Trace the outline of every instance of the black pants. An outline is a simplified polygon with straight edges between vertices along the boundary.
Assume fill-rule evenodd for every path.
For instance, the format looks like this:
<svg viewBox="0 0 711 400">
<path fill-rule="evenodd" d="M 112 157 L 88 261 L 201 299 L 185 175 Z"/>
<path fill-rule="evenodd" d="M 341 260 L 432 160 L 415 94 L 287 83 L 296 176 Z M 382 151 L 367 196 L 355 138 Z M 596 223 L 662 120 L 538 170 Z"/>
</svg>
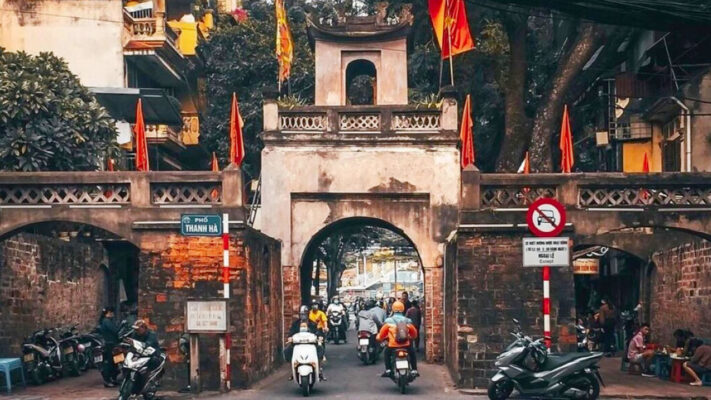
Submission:
<svg viewBox="0 0 711 400">
<path fill-rule="evenodd" d="M 603 330 L 604 330 L 602 339 L 603 343 L 603 352 L 612 352 L 616 351 L 615 338 L 615 328 L 614 323 L 610 325 L 606 325 Z"/>
<path fill-rule="evenodd" d="M 398 348 L 386 347 L 384 351 L 384 356 L 385 366 L 386 370 L 393 370 L 392 366 L 394 358 L 395 352 L 397 350 L 403 349 L 408 351 L 408 356 L 411 366 L 413 370 L 417 370 L 417 362 L 416 353 L 412 345 L 405 348 Z"/>
<path fill-rule="evenodd" d="M 119 372 L 117 367 L 113 360 L 113 351 L 114 345 L 105 345 L 103 352 L 103 359 L 101 369 L 102 367 L 101 373 L 105 383 L 109 383 L 115 381 L 117 376 Z"/>
</svg>

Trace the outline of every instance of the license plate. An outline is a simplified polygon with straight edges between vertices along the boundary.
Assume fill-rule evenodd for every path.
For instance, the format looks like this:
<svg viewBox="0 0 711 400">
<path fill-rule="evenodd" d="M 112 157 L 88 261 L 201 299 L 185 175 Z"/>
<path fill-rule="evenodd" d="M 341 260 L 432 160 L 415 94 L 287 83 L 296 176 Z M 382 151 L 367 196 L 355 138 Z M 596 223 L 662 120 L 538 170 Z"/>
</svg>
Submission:
<svg viewBox="0 0 711 400">
<path fill-rule="evenodd" d="M 29 354 L 25 354 L 23 358 L 26 362 L 34 361 L 34 354 L 32 353 L 27 353 Z"/>
<path fill-rule="evenodd" d="M 74 352 L 74 351 L 73 347 L 66 347 L 68 348 L 64 348 L 63 351 L 64 354 L 70 354 Z"/>
<path fill-rule="evenodd" d="M 360 339 L 359 342 L 360 345 L 368 346 L 369 344 L 369 339 Z"/>
<path fill-rule="evenodd" d="M 94 362 L 97 363 L 101 363 L 103 360 L 103 356 L 99 355 L 101 356 L 98 356 L 94 357 Z"/>
<path fill-rule="evenodd" d="M 396 363 L 396 369 L 409 369 L 409 362 L 406 360 L 397 360 Z"/>
<path fill-rule="evenodd" d="M 121 353 L 113 356 L 113 360 L 115 364 L 118 364 L 123 362 L 125 358 L 123 354 Z"/>
</svg>

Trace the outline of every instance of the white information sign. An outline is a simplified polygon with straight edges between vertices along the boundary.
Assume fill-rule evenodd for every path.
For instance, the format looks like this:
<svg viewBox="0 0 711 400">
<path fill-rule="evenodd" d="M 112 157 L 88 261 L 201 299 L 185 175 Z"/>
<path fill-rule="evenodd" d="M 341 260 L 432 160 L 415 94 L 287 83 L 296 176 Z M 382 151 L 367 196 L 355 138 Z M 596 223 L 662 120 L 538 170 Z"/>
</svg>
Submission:
<svg viewBox="0 0 711 400">
<path fill-rule="evenodd" d="M 227 305 L 225 300 L 188 300 L 186 307 L 186 330 L 190 333 L 217 333 L 226 332 L 228 324 L 227 315 Z"/>
<path fill-rule="evenodd" d="M 540 267 L 547 266 L 551 267 L 558 266 L 570 266 L 569 238 L 565 237 L 555 237 L 551 238 L 523 238 L 523 267 Z"/>
</svg>

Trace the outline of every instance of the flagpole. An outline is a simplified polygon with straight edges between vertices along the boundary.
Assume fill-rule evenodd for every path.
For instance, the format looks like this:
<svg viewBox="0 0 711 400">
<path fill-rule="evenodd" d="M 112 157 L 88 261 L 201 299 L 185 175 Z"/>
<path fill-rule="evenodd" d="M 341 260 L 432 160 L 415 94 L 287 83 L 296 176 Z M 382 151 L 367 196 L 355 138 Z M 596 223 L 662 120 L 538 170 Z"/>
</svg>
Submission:
<svg viewBox="0 0 711 400">
<path fill-rule="evenodd" d="M 450 84 L 454 87 L 453 66 L 452 46 L 451 33 L 451 21 L 448 22 L 447 32 L 448 41 L 449 47 L 449 56 L 450 76 Z M 450 5 L 449 4 L 450 0 L 447 0 L 446 10 L 445 14 L 449 13 L 450 9 Z M 445 21 L 447 21 L 447 19 L 445 16 Z"/>
<path fill-rule="evenodd" d="M 439 79 L 439 86 L 440 90 L 442 86 L 443 74 L 443 65 L 444 61 L 441 56 L 440 58 Z"/>
</svg>

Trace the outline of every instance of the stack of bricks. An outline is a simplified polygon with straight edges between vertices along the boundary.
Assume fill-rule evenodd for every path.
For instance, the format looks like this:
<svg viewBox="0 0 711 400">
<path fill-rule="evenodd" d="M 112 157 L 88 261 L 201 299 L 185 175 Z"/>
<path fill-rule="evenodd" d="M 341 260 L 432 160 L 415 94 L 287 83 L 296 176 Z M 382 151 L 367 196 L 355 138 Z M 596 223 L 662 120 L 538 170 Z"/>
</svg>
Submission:
<svg viewBox="0 0 711 400">
<path fill-rule="evenodd" d="M 511 342 L 512 319 L 518 319 L 524 332 L 529 335 L 541 337 L 543 332 L 542 309 L 542 277 L 540 268 L 522 268 L 522 235 L 518 233 L 460 233 L 456 240 L 456 255 L 450 254 L 454 250 L 450 244 L 447 258 L 456 257 L 456 261 L 447 263 L 448 305 L 447 314 L 455 313 L 456 317 L 446 319 L 449 323 L 446 328 L 448 338 L 453 338 L 456 331 L 456 345 L 448 343 L 447 363 L 459 387 L 486 387 L 489 379 L 495 372 L 493 360 Z M 575 331 L 571 329 L 574 313 L 574 285 L 572 271 L 568 268 L 552 268 L 551 285 L 551 317 L 554 346 L 559 350 L 568 350 L 575 345 Z"/>
<path fill-rule="evenodd" d="M 652 257 L 655 267 L 652 271 L 651 294 L 651 325 L 655 340 L 664 343 L 672 343 L 674 329 L 689 329 L 698 337 L 711 339 L 711 242 L 700 239 L 668 250 L 656 253 Z"/>
<path fill-rule="evenodd" d="M 222 298 L 221 270 L 223 257 L 221 238 L 185 237 L 177 233 L 149 232 L 143 234 L 141 241 L 139 292 L 139 316 L 146 319 L 157 332 L 163 346 L 167 348 L 168 364 L 164 381 L 167 388 L 176 388 L 184 384 L 187 379 L 183 356 L 178 352 L 178 341 L 184 330 L 184 307 L 189 298 Z M 248 228 L 231 233 L 230 251 L 230 267 L 231 291 L 229 307 L 232 342 L 231 352 L 232 378 L 233 387 L 245 387 L 272 371 L 281 361 L 282 334 L 281 317 L 282 310 L 279 260 L 280 246 L 278 242 Z M 219 360 L 215 335 L 202 335 L 200 368 L 204 389 L 216 389 L 219 383 Z"/>
<path fill-rule="evenodd" d="M 103 263 L 105 259 L 105 251 L 102 245 L 92 241 L 82 242 L 74 240 L 69 242 L 46 236 L 26 233 L 19 233 L 0 242 L 0 357 L 17 357 L 21 352 L 21 346 L 24 338 L 35 330 L 77 324 L 81 330 L 87 331 L 93 328 L 97 323 L 100 311 L 104 305 L 104 292 L 109 274 Z"/>
</svg>

